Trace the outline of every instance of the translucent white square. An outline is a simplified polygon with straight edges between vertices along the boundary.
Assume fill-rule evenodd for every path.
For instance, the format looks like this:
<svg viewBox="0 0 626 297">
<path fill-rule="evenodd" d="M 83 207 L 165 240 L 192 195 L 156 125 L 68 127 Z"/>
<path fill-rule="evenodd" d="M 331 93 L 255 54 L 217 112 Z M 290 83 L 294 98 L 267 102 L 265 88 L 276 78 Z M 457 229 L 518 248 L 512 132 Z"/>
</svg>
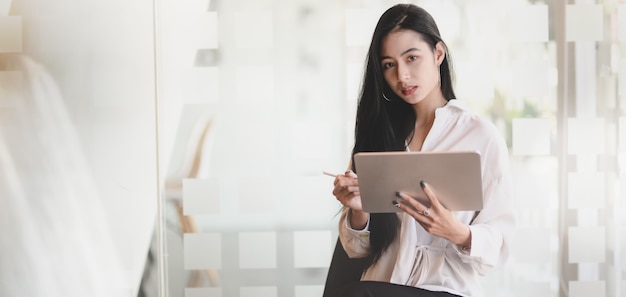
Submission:
<svg viewBox="0 0 626 297">
<path fill-rule="evenodd" d="M 619 41 L 626 41 L 626 4 L 618 4 L 617 6 L 618 16 L 617 14 L 618 24 L 618 37 Z M 621 75 L 625 72 L 620 72 Z"/>
<path fill-rule="evenodd" d="M 208 46 L 213 45 L 212 47 L 206 47 L 203 49 L 214 48 L 217 46 L 217 22 L 217 17 L 215 12 L 208 12 L 207 0 L 185 0 L 184 2 L 178 1 L 161 1 L 159 14 L 159 37 L 161 40 L 159 49 L 162 49 L 161 57 L 165 68 L 169 68 L 165 64 L 179 63 L 186 66 L 197 50 L 201 48 L 200 45 Z M 101 31 L 108 30 L 105 26 Z"/>
<path fill-rule="evenodd" d="M 18 103 L 23 102 L 23 82 L 23 71 L 0 71 L 0 107 L 16 107 Z"/>
<path fill-rule="evenodd" d="M 0 0 L 0 16 L 5 16 L 9 14 L 9 9 L 10 11 L 11 3 L 14 1 L 12 0 Z"/>
<path fill-rule="evenodd" d="M 316 158 L 323 159 L 331 158 L 332 153 L 331 149 L 332 147 L 329 143 L 329 135 L 332 135 L 333 129 L 329 123 L 318 121 L 296 121 L 291 124 L 291 151 L 295 158 L 304 159 Z"/>
<path fill-rule="evenodd" d="M 604 173 L 590 172 L 570 172 L 568 175 L 568 209 L 591 209 L 604 208 L 606 204 L 606 196 L 605 175 Z"/>
<path fill-rule="evenodd" d="M 274 43 L 274 36 L 273 32 L 274 28 L 273 23 L 273 13 L 269 10 L 252 10 L 248 11 L 237 11 L 234 16 L 235 22 L 235 43 L 237 48 L 244 49 L 257 49 L 272 48 Z"/>
<path fill-rule="evenodd" d="M 0 53 L 22 53 L 22 16 L 0 16 Z"/>
<path fill-rule="evenodd" d="M 551 237 L 550 230 L 545 228 L 539 228 L 521 229 L 521 228 L 516 231 L 514 249 L 513 253 L 517 261 L 523 263 L 543 263 L 551 261 L 551 254 L 550 247 Z"/>
<path fill-rule="evenodd" d="M 513 93 L 519 96 L 530 96 L 541 97 L 548 96 L 550 93 L 549 86 L 550 88 L 550 69 L 548 61 L 536 59 L 532 60 L 524 59 L 526 60 L 518 60 L 513 63 L 512 79 L 513 83 L 511 87 Z"/>
<path fill-rule="evenodd" d="M 228 149 L 227 154 L 232 155 L 239 151 L 238 157 L 241 161 L 239 165 L 243 167 L 248 176 L 254 175 L 258 176 L 260 171 L 264 176 L 271 166 L 258 167 L 253 167 L 249 162 L 275 161 L 277 150 L 277 144 L 279 140 L 276 135 L 276 126 L 275 119 L 270 115 L 273 111 L 261 108 L 266 106 L 258 106 L 261 104 L 250 104 L 250 105 L 238 107 L 237 117 L 245 120 L 235 122 L 236 127 L 234 135 L 231 135 L 234 139 L 232 148 Z M 254 153 L 250 153 L 252 143 L 254 147 Z M 242 135 L 247 135 L 244 137 L 239 137 Z"/>
<path fill-rule="evenodd" d="M 587 297 L 591 296 L 596 297 L 606 297 L 606 286 L 605 281 L 569 281 L 569 293 L 570 293 L 569 297 Z"/>
<path fill-rule="evenodd" d="M 241 213 L 270 213 L 276 210 L 277 204 L 277 193 L 273 178 L 267 177 L 259 177 L 257 178 L 251 177 L 249 178 L 242 178 L 239 183 L 239 208 Z"/>
<path fill-rule="evenodd" d="M 514 155 L 550 155 L 550 137 L 551 127 L 549 119 L 533 118 L 514 118 L 512 121 L 512 146 Z"/>
<path fill-rule="evenodd" d="M 237 172 L 245 172 L 246 176 L 255 176 L 266 175 L 270 174 L 267 168 L 275 168 L 277 161 L 274 159 L 263 159 L 259 158 L 255 159 L 250 158 L 243 162 L 238 162 L 240 163 L 235 165 L 231 171 L 234 175 Z M 252 214 L 250 213 L 260 213 L 256 211 L 250 211 L 248 207 L 244 207 L 243 209 L 239 208 L 240 211 L 247 211 L 242 213 Z M 269 204 L 264 210 L 259 212 L 267 213 L 269 208 L 276 209 L 274 204 L 270 208 Z"/>
<path fill-rule="evenodd" d="M 332 252 L 331 231 L 296 231 L 294 234 L 294 267 L 299 268 L 324 267 L 328 267 L 330 263 Z"/>
<path fill-rule="evenodd" d="M 210 179 L 183 179 L 183 213 L 187 215 L 215 214 L 220 212 L 220 201 L 219 180 L 217 179 L 214 178 Z"/>
<path fill-rule="evenodd" d="M 336 213 L 341 206 L 332 194 L 333 184 L 333 178 L 321 175 L 319 176 L 295 177 L 293 178 L 291 192 L 289 202 L 289 207 L 292 211 L 296 211 L 306 209 L 306 215 L 316 217 L 325 216 Z"/>
<path fill-rule="evenodd" d="M 241 287 L 240 290 L 240 297 L 261 297 L 259 296 L 268 297 L 276 297 L 277 295 L 277 287 L 273 286 L 251 286 L 249 287 Z"/>
<path fill-rule="evenodd" d="M 606 231 L 604 227 L 569 227 L 568 231 L 569 237 L 568 243 L 569 247 L 569 263 L 585 263 L 596 262 L 600 263 L 605 261 L 606 257 Z"/>
<path fill-rule="evenodd" d="M 364 68 L 363 63 L 350 63 L 346 65 L 346 98 L 349 104 L 355 104 L 358 102 L 358 98 L 360 91 L 361 84 L 363 76 L 363 70 Z"/>
<path fill-rule="evenodd" d="M 461 15 L 461 11 L 464 7 L 452 1 L 421 1 L 418 5 L 428 11 L 436 21 L 441 37 L 446 41 L 450 42 L 457 39 L 461 31 L 461 23 L 463 19 Z"/>
<path fill-rule="evenodd" d="M 511 7 L 509 23 L 510 35 L 513 41 L 520 42 L 547 42 L 549 38 L 548 31 L 549 27 L 548 6 L 544 4 L 535 4 L 533 5 L 515 5 Z"/>
<path fill-rule="evenodd" d="M 167 8 L 167 12 L 172 10 L 176 10 L 179 15 L 189 16 L 190 15 L 195 15 L 207 12 L 210 6 L 210 2 L 215 0 L 186 0 L 183 2 L 175 2 L 165 1 L 162 3 L 160 3 L 162 8 Z M 171 6 L 165 6 L 169 4 Z"/>
<path fill-rule="evenodd" d="M 318 297 L 323 295 L 324 287 L 323 285 L 318 285 L 300 286 L 296 285 L 295 288 L 295 297 Z"/>
<path fill-rule="evenodd" d="M 459 94 L 464 94 L 464 98 L 473 99 L 480 99 L 484 100 L 494 98 L 495 87 L 494 72 L 492 65 L 487 61 L 476 61 L 464 60 L 454 64 L 457 72 L 457 89 Z"/>
<path fill-rule="evenodd" d="M 369 8 L 358 8 L 356 9 L 346 9 L 345 14 L 345 26 L 346 46 L 369 46 L 377 21 L 384 10 Z"/>
<path fill-rule="evenodd" d="M 185 288 L 184 291 L 184 297 L 221 297 L 223 296 L 221 288 Z"/>
<path fill-rule="evenodd" d="M 603 24 L 604 26 L 602 5 L 596 4 L 575 4 L 566 6 L 566 41 L 599 41 L 603 40 Z"/>
<path fill-rule="evenodd" d="M 622 153 L 626 153 L 626 117 L 620 117 L 618 121 L 619 128 L 618 143 L 618 152 Z M 626 71 L 622 73 L 626 74 Z"/>
<path fill-rule="evenodd" d="M 218 48 L 218 16 L 217 12 L 208 12 L 192 16 L 195 29 L 196 28 L 200 28 L 200 30 L 196 31 L 196 48 L 207 49 L 214 49 Z"/>
<path fill-rule="evenodd" d="M 260 102 L 266 104 L 272 104 L 275 96 L 275 76 L 273 67 L 239 67 L 237 70 L 235 79 L 236 85 L 236 95 L 237 101 L 244 103 L 253 102 Z"/>
<path fill-rule="evenodd" d="M 582 263 L 578 263 L 577 266 L 578 273 L 577 274 L 577 279 L 580 280 L 596 280 L 600 279 L 600 267 L 599 263 L 594 262 L 592 263 L 588 262 L 584 262 Z M 609 275 L 612 270 L 609 265 L 609 270 L 608 268 L 609 273 Z M 610 263 L 606 264 L 610 265 Z"/>
<path fill-rule="evenodd" d="M 222 247 L 221 249 L 222 241 L 221 234 L 217 233 L 186 233 L 183 238 L 184 242 L 184 269 L 187 270 L 214 269 L 221 269 L 222 265 Z"/>
<path fill-rule="evenodd" d="M 575 95 L 576 116 L 582 118 L 592 118 L 596 117 L 597 104 L 598 100 L 598 77 L 595 73 L 598 66 L 595 58 L 593 58 L 597 52 L 597 46 L 595 42 L 576 42 L 574 45 L 575 49 L 574 56 L 576 72 L 575 73 L 575 82 L 574 84 L 576 97 Z"/>
<path fill-rule="evenodd" d="M 270 268 L 276 268 L 277 264 L 277 239 L 276 232 L 248 232 L 239 234 L 239 262 L 240 268 L 245 269 Z"/>
<path fill-rule="evenodd" d="M 166 1 L 162 10 L 164 12 L 161 18 L 163 24 L 160 28 L 166 48 L 170 49 L 177 48 L 187 54 L 198 49 L 215 49 L 219 47 L 218 22 L 218 13 L 214 11 L 207 11 L 207 2 L 203 1 L 204 8 L 200 9 L 198 4 L 187 0 L 183 3 L 172 1 Z M 180 55 L 175 58 L 185 61 Z M 174 42 L 176 44 L 168 44 Z"/>
<path fill-rule="evenodd" d="M 568 153 L 572 155 L 579 154 L 593 153 L 600 154 L 604 153 L 605 149 L 605 120 L 601 118 L 586 119 L 580 118 L 570 118 L 568 121 Z"/>
<path fill-rule="evenodd" d="M 550 282 L 538 282 L 524 281 L 515 285 L 515 296 L 542 296 L 540 297 L 548 296 L 553 296 L 550 286 Z"/>
<path fill-rule="evenodd" d="M 529 209 L 541 210 L 540 213 L 549 212 L 558 209 L 559 194 L 557 185 L 558 181 L 559 166 L 557 157 L 550 157 L 546 158 L 532 158 L 528 160 L 521 158 L 513 158 L 512 167 L 512 172 L 514 173 L 513 184 L 515 191 L 514 207 L 521 209 Z"/>
<path fill-rule="evenodd" d="M 618 86 L 618 92 L 619 96 L 623 97 L 626 96 L 626 59 L 621 59 L 619 62 Z"/>
<path fill-rule="evenodd" d="M 193 67 L 188 69 L 184 72 L 183 87 L 183 102 L 187 104 L 203 104 L 217 102 L 219 101 L 219 71 L 218 67 Z"/>
</svg>

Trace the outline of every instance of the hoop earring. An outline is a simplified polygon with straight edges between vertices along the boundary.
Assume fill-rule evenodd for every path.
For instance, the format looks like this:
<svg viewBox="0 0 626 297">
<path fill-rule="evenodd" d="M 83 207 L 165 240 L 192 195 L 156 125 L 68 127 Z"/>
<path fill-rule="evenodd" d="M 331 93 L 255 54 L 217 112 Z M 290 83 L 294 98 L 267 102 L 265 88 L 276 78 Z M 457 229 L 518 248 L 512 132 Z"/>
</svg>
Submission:
<svg viewBox="0 0 626 297">
<path fill-rule="evenodd" d="M 383 93 L 382 92 L 382 97 L 388 102 L 393 102 Z"/>
</svg>

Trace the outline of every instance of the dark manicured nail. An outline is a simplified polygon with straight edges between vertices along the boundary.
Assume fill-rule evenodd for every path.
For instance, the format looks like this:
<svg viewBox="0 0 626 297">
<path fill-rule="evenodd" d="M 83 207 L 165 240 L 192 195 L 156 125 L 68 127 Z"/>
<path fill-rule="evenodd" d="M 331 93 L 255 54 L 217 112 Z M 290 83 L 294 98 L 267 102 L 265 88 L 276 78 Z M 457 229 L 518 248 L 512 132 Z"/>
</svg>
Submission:
<svg viewBox="0 0 626 297">
<path fill-rule="evenodd" d="M 399 207 L 399 203 L 395 200 L 393 200 L 392 203 L 394 206 Z"/>
<path fill-rule="evenodd" d="M 395 196 L 402 199 L 403 198 L 400 192 L 395 192 Z"/>
<path fill-rule="evenodd" d="M 425 187 L 426 186 L 424 181 L 422 180 L 421 179 L 420 184 L 421 188 L 424 189 Z"/>
</svg>

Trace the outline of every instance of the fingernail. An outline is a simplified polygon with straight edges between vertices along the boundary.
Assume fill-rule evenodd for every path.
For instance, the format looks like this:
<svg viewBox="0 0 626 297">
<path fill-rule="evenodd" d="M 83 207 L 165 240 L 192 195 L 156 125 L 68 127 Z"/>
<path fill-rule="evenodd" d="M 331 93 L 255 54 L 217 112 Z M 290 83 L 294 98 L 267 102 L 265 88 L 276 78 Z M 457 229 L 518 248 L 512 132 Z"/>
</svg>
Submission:
<svg viewBox="0 0 626 297">
<path fill-rule="evenodd" d="M 396 207 L 399 207 L 399 203 L 395 200 L 392 200 L 392 204 Z"/>
<path fill-rule="evenodd" d="M 426 186 L 424 181 L 422 180 L 421 179 L 420 184 L 421 188 L 424 189 L 425 187 Z"/>
<path fill-rule="evenodd" d="M 395 196 L 402 199 L 403 198 L 400 192 L 395 192 Z"/>
</svg>

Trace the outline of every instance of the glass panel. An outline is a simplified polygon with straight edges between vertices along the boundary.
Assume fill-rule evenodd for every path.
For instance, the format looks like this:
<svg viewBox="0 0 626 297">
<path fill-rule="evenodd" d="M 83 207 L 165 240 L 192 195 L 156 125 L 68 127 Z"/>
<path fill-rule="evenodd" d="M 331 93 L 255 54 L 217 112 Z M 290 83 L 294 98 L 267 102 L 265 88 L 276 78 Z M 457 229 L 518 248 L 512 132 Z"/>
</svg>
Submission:
<svg viewBox="0 0 626 297">
<path fill-rule="evenodd" d="M 147 254 L 154 228 L 157 205 L 155 98 L 153 20 L 153 4 L 149 1 L 101 0 L 92 1 L 72 0 L 2 0 L 0 4 L 0 296 L 137 296 Z"/>
<path fill-rule="evenodd" d="M 167 178 L 165 189 L 168 293 L 173 296 L 200 294 L 220 296 L 319 296 L 323 289 L 337 235 L 338 204 L 332 194 L 332 179 L 321 175 L 322 171 L 343 172 L 347 167 L 353 141 L 354 119 L 365 54 L 378 17 L 394 1 L 244 1 L 187 1 L 159 0 L 159 73 L 161 80 L 160 150 Z M 493 122 L 507 140 L 514 179 L 517 238 L 508 264 L 484 279 L 487 296 L 551 296 L 584 295 L 591 291 L 603 296 L 623 296 L 623 198 L 624 131 L 622 89 L 624 25 L 625 5 L 607 1 L 422 1 L 412 1 L 428 10 L 438 22 L 443 37 L 450 49 L 456 71 L 456 94 L 476 112 Z M 216 240 L 203 248 L 189 247 L 185 239 L 193 236 L 211 235 Z M 214 263 L 185 270 L 182 263 Z"/>
</svg>

